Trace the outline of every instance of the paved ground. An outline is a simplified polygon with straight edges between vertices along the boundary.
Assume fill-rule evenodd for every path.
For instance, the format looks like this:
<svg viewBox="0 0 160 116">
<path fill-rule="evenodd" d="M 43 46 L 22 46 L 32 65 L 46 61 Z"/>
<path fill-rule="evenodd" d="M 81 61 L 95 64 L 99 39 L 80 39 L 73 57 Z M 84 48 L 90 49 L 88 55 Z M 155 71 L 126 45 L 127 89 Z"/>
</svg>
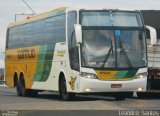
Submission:
<svg viewBox="0 0 160 116">
<path fill-rule="evenodd" d="M 89 110 L 93 111 L 90 113 L 97 114 L 93 112 L 96 110 L 118 110 L 116 111 L 123 110 L 160 110 L 160 100 L 157 98 L 140 99 L 136 98 L 127 98 L 126 100 L 122 101 L 115 101 L 113 98 L 105 96 L 84 96 L 80 95 L 73 101 L 61 101 L 61 100 L 58 94 L 50 92 L 41 92 L 36 98 L 26 97 L 20 97 L 16 96 L 16 92 L 15 89 L 13 89 L 5 87 L 0 86 L 0 110 L 31 110 L 33 111 L 28 113 L 34 113 L 33 110 L 48 110 L 53 111 L 60 110 L 64 110 L 64 112 L 70 110 L 80 110 L 79 113 L 80 114 L 82 110 Z M 44 113 L 39 113 L 41 114 L 45 113 L 43 112 Z M 155 115 L 158 116 L 160 115 Z"/>
<path fill-rule="evenodd" d="M 137 109 L 149 109 L 160 110 L 160 100 L 157 98 L 144 99 L 132 98 L 127 98 L 126 100 L 122 101 L 115 101 L 113 98 L 105 96 L 78 96 L 76 100 L 67 102 L 65 101 L 61 101 L 59 95 L 55 93 L 49 92 L 41 92 L 36 98 L 26 97 L 20 97 L 16 96 L 16 92 L 15 89 L 13 89 L 5 87 L 0 87 L 0 109 L 5 109 L 24 110 L 110 110 Z"/>
</svg>

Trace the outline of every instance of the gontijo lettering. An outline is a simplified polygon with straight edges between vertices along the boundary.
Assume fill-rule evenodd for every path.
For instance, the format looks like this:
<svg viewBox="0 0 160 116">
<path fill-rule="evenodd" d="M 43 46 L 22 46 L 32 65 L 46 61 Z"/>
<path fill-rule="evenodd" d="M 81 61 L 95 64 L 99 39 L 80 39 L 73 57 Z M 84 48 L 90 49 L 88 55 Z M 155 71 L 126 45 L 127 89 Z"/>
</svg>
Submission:
<svg viewBox="0 0 160 116">
<path fill-rule="evenodd" d="M 22 49 L 24 50 L 19 50 L 17 51 L 18 55 L 18 59 L 22 59 L 35 58 L 35 49 Z"/>
</svg>

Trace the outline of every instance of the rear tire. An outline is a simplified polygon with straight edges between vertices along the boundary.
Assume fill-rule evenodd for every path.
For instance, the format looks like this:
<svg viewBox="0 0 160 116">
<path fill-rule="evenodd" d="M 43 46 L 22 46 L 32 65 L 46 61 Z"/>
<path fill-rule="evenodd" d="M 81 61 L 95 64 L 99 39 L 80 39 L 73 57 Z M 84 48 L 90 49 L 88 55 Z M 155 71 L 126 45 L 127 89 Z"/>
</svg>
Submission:
<svg viewBox="0 0 160 116">
<path fill-rule="evenodd" d="M 25 97 L 29 97 L 30 96 L 34 97 L 38 95 L 38 91 L 29 89 L 26 89 L 25 84 L 24 78 L 22 75 L 19 82 L 19 84 L 21 92 L 21 96 Z"/>
<path fill-rule="evenodd" d="M 27 96 L 27 90 L 25 88 L 25 83 L 24 78 L 25 77 L 21 76 L 19 82 L 20 87 L 21 91 L 23 97 Z"/>
<path fill-rule="evenodd" d="M 62 77 L 61 78 L 59 85 L 59 89 L 60 95 L 62 100 L 67 101 L 72 99 L 76 96 L 75 95 L 74 93 L 68 93 L 67 90 L 66 81 L 64 76 Z"/>
<path fill-rule="evenodd" d="M 22 93 L 19 82 L 18 81 L 17 79 L 16 81 L 16 88 L 17 96 L 22 96 Z"/>
</svg>

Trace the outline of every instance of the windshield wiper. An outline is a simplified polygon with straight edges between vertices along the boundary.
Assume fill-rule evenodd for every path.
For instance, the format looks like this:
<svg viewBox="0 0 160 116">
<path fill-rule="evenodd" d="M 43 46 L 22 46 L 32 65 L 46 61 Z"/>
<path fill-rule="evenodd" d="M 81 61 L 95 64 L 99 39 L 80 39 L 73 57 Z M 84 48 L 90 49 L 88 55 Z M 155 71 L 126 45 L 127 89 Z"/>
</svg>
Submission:
<svg viewBox="0 0 160 116">
<path fill-rule="evenodd" d="M 111 46 L 109 50 L 108 54 L 107 54 L 105 59 L 104 62 L 101 67 L 104 67 L 106 63 L 107 62 L 109 57 L 112 51 L 112 57 L 113 55 L 113 46 L 111 38 L 110 37 L 111 45 Z"/>
<path fill-rule="evenodd" d="M 121 38 L 119 36 L 119 41 L 120 53 L 121 57 L 122 55 L 123 54 L 125 58 L 127 63 L 129 66 L 130 67 L 132 68 L 132 65 L 126 53 L 126 52 L 121 43 Z"/>
</svg>

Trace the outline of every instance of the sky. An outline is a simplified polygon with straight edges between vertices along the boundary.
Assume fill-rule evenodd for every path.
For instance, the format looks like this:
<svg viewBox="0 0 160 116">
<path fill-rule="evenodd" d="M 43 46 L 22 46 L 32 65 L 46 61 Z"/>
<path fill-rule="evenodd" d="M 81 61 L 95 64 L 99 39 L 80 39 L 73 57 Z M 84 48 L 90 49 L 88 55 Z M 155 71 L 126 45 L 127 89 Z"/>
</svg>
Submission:
<svg viewBox="0 0 160 116">
<path fill-rule="evenodd" d="M 101 7 L 111 9 L 127 9 L 146 10 L 160 10 L 160 0 L 25 0 L 34 10 L 37 14 L 49 11 L 55 8 L 60 7 Z M 28 14 L 32 13 L 24 3 L 23 0 L 0 0 L 0 54 L 3 54 L 5 50 L 5 45 L 6 31 L 7 27 L 10 22 L 14 22 L 15 18 L 15 14 L 19 14 L 24 13 Z M 2 62 L 3 57 L 0 57 L 0 68 L 3 61 Z M 20 17 L 16 17 L 19 19 L 20 19 Z"/>
</svg>

